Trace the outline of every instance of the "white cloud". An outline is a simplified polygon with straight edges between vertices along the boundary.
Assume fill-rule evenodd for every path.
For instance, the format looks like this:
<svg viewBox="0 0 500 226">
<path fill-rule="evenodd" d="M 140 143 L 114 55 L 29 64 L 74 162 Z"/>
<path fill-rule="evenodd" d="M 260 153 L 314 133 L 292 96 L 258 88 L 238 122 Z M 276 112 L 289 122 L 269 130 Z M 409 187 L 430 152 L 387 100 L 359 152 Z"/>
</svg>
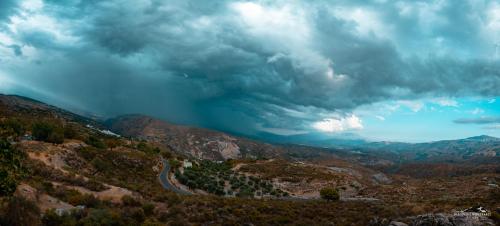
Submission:
<svg viewBox="0 0 500 226">
<path fill-rule="evenodd" d="M 396 102 L 404 106 L 405 106 L 414 112 L 418 112 L 424 108 L 425 104 L 419 101 L 411 101 L 401 100 L 403 101 L 398 101 Z"/>
<path fill-rule="evenodd" d="M 237 14 L 236 16 L 239 20 L 240 24 L 248 34 L 256 40 L 261 40 L 260 44 L 265 46 L 268 49 L 273 50 L 278 53 L 267 58 L 267 63 L 273 63 L 282 58 L 286 57 L 292 62 L 293 66 L 310 76 L 324 76 L 327 80 L 333 84 L 340 84 L 348 79 L 348 75 L 336 75 L 334 69 L 332 60 L 315 49 L 316 44 L 314 40 L 315 31 L 310 19 L 311 15 L 308 11 L 299 4 L 278 4 L 273 6 L 251 2 L 238 2 L 230 4 L 230 8 Z"/>
<path fill-rule="evenodd" d="M 381 121 L 385 121 L 386 120 L 385 117 L 378 115 L 374 116 Z"/>
<path fill-rule="evenodd" d="M 10 38 L 11 40 L 19 35 L 34 33 L 39 32 L 52 35 L 54 39 L 53 41 L 60 44 L 69 45 L 76 44 L 80 39 L 80 38 L 72 34 L 70 29 L 74 24 L 54 17 L 45 13 L 43 10 L 43 2 L 39 0 L 31 0 L 23 3 L 23 7 L 19 14 L 11 17 L 10 22 L 7 26 L 12 34 Z M 5 37 L 1 38 L 5 40 Z"/>
<path fill-rule="evenodd" d="M 362 120 L 355 115 L 352 115 L 347 117 L 341 118 L 329 118 L 313 123 L 312 127 L 320 131 L 327 132 L 340 132 L 348 130 L 356 130 L 363 129 Z"/>
<path fill-rule="evenodd" d="M 277 53 L 272 56 L 267 58 L 267 63 L 273 63 L 277 61 L 282 58 L 287 57 L 282 53 Z"/>
<path fill-rule="evenodd" d="M 487 102 L 490 104 L 497 102 L 496 101 L 496 99 L 491 99 Z"/>
<path fill-rule="evenodd" d="M 480 114 L 484 113 L 484 110 L 479 108 L 475 108 L 474 110 L 470 111 L 470 113 L 476 115 L 476 114 Z"/>
<path fill-rule="evenodd" d="M 32 11 L 38 10 L 42 9 L 44 5 L 42 0 L 25 0 L 21 5 L 24 9 Z"/>
<path fill-rule="evenodd" d="M 263 127 L 262 124 L 258 124 L 257 127 L 258 130 L 263 131 L 270 133 L 287 136 L 294 135 L 304 134 L 308 132 L 309 131 L 301 130 L 297 130 L 282 128 L 277 128 Z"/>
<path fill-rule="evenodd" d="M 496 2 L 490 4 L 486 13 L 486 19 L 485 24 L 484 31 L 487 36 L 491 36 L 488 38 L 494 39 L 498 39 L 500 34 L 500 4 Z M 492 40 L 497 42 L 500 40 Z"/>
<path fill-rule="evenodd" d="M 450 107 L 458 107 L 459 105 L 459 104 L 456 100 L 445 98 L 440 98 L 430 101 L 437 104 L 441 106 Z"/>
</svg>

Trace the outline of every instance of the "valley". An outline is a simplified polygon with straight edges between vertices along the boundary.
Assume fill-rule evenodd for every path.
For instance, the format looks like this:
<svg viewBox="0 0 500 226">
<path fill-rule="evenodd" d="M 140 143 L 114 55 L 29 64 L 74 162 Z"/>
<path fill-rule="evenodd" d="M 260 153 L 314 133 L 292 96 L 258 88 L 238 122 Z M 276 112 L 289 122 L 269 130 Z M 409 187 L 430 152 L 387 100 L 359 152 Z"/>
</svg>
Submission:
<svg viewBox="0 0 500 226">
<path fill-rule="evenodd" d="M 17 96 L 0 95 L 0 137 L 2 153 L 0 213 L 1 224 L 8 225 L 16 215 L 23 214 L 29 225 L 387 225 L 429 225 L 431 221 L 467 222 L 471 225 L 496 225 L 500 218 L 500 139 L 486 136 L 424 144 L 375 144 L 350 148 L 322 148 L 293 144 L 272 144 L 206 129 L 175 125 L 143 115 L 127 115 L 105 121 L 86 118 L 40 102 Z M 489 215 L 476 218 L 466 218 L 454 215 L 458 211 L 479 205 L 488 210 Z M 330 188 L 339 194 L 337 199 L 327 200 L 321 191 Z"/>
</svg>

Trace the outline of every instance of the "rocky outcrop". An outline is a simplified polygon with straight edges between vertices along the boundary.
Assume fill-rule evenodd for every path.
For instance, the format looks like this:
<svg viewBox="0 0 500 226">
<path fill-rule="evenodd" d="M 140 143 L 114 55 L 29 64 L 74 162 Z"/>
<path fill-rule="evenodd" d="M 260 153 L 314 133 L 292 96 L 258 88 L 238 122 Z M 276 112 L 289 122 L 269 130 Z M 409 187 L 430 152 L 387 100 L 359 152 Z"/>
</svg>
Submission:
<svg viewBox="0 0 500 226">
<path fill-rule="evenodd" d="M 474 214 L 464 214 L 458 213 L 460 214 L 430 214 L 418 216 L 413 219 L 410 226 L 425 226 L 429 225 L 436 226 L 493 226 L 496 224 L 492 220 L 485 216 Z"/>
<path fill-rule="evenodd" d="M 392 182 L 392 180 L 384 174 L 382 173 L 377 173 L 372 176 L 373 180 L 377 183 L 384 184 L 391 184 Z"/>
<path fill-rule="evenodd" d="M 369 226 L 493 226 L 496 224 L 486 216 L 474 213 L 467 213 L 459 212 L 455 214 L 429 214 L 421 215 L 404 219 L 405 222 L 411 222 L 408 224 L 398 221 L 390 221 L 386 219 L 375 218 L 370 221 Z"/>
</svg>

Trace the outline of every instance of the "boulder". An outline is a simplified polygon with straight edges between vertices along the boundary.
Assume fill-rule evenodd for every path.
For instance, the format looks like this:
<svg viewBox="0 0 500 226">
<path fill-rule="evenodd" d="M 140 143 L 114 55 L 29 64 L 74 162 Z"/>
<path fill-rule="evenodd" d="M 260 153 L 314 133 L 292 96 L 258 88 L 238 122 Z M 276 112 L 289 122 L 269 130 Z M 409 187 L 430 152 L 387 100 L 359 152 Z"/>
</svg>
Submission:
<svg viewBox="0 0 500 226">
<path fill-rule="evenodd" d="M 388 226 L 408 226 L 406 223 L 394 221 L 391 221 Z"/>
<path fill-rule="evenodd" d="M 414 218 L 413 219 L 410 225 L 413 226 L 431 226 L 429 225 L 436 226 L 495 226 L 494 222 L 486 216 L 482 216 L 462 214 L 428 214 L 424 215 L 421 215 Z"/>
</svg>

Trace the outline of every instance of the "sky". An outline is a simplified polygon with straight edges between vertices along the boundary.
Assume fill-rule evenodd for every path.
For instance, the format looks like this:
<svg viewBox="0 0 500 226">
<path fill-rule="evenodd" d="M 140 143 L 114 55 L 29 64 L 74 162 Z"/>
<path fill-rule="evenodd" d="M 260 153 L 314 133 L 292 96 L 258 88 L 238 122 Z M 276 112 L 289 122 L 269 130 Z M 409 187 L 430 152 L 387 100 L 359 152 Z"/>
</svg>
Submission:
<svg viewBox="0 0 500 226">
<path fill-rule="evenodd" d="M 500 3 L 496 1 L 457 1 L 447 0 L 425 1 L 288 0 L 236 1 L 221 0 L 205 1 L 181 0 L 0 0 L 0 93 L 23 95 L 80 113 L 91 114 L 105 118 L 134 113 L 146 114 L 176 123 L 204 127 L 248 135 L 271 133 L 281 135 L 316 133 L 334 136 L 355 134 L 370 140 L 382 140 L 418 142 L 469 137 L 483 134 L 500 137 Z"/>
</svg>

